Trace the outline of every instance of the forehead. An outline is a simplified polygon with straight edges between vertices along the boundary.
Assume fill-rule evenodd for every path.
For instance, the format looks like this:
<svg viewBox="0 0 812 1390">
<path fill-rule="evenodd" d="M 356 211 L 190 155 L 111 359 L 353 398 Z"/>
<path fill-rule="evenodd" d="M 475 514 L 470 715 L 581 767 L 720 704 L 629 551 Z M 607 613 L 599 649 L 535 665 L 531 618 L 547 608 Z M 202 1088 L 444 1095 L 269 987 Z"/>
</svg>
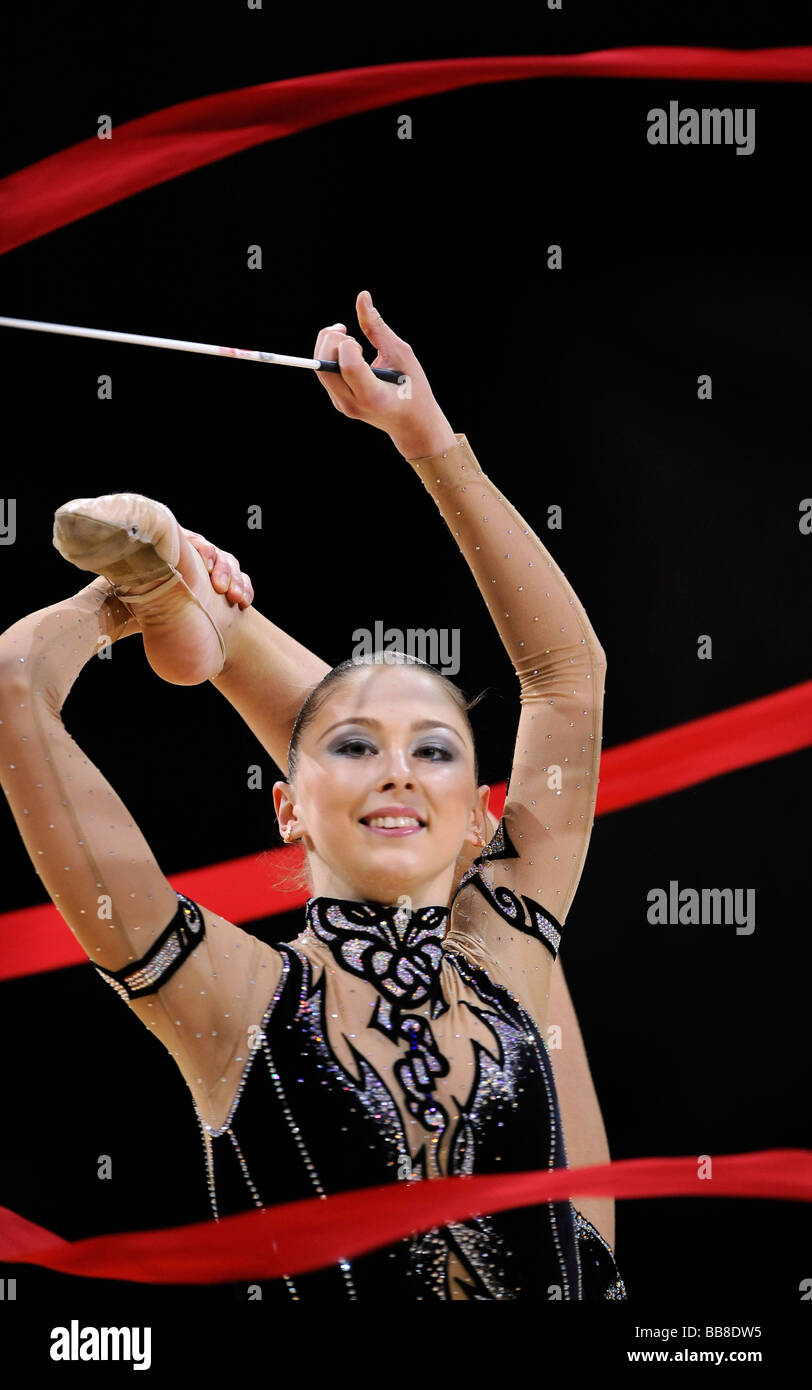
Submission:
<svg viewBox="0 0 812 1390">
<path fill-rule="evenodd" d="M 462 712 L 439 680 L 429 672 L 409 665 L 372 665 L 358 668 L 340 682 L 325 701 L 313 723 L 314 734 L 342 719 L 363 717 L 379 719 L 382 723 L 434 717 L 464 733 L 467 727 Z"/>
</svg>

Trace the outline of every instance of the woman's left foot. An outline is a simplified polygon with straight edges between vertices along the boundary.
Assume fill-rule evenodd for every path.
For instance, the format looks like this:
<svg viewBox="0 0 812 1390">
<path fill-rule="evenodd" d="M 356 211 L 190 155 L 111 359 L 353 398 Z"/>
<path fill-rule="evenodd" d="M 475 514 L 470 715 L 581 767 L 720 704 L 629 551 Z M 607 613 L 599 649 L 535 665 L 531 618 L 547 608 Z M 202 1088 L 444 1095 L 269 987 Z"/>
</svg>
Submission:
<svg viewBox="0 0 812 1390">
<path fill-rule="evenodd" d="M 173 514 L 165 505 L 138 494 L 126 493 L 74 500 L 60 507 L 55 514 L 53 544 L 61 554 L 80 569 L 105 576 L 118 598 L 137 618 L 148 660 L 158 675 L 172 684 L 193 685 L 215 678 L 226 662 L 226 642 L 224 634 L 231 625 L 233 608 L 225 597 L 214 592 L 204 560 L 183 535 Z"/>
</svg>

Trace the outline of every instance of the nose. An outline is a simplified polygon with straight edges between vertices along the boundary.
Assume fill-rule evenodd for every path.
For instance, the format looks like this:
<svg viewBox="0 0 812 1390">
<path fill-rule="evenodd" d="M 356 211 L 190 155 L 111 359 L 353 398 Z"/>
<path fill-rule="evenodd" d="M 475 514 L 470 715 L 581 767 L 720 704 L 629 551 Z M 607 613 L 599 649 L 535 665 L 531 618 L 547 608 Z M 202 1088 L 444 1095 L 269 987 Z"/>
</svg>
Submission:
<svg viewBox="0 0 812 1390">
<path fill-rule="evenodd" d="M 402 749 L 390 747 L 385 756 L 383 767 L 378 785 L 380 790 L 385 790 L 400 786 L 407 788 L 414 788 L 415 784 L 414 774 L 407 753 Z"/>
</svg>

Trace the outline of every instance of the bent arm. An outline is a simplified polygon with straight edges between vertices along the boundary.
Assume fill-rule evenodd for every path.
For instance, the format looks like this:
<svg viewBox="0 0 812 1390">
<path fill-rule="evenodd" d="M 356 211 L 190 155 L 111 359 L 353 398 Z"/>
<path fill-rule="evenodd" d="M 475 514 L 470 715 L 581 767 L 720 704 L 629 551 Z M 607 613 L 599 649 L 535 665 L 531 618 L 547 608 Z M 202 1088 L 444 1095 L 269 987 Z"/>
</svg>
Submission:
<svg viewBox="0 0 812 1390">
<path fill-rule="evenodd" d="M 49 896 L 93 962 L 114 970 L 141 956 L 175 912 L 178 903 L 139 829 L 109 783 L 78 746 L 63 724 L 62 708 L 81 669 L 105 647 L 138 629 L 104 579 L 96 579 L 76 594 L 24 617 L 0 634 L 1 723 L 0 732 L 4 792 L 31 861 Z"/>
<path fill-rule="evenodd" d="M 520 684 L 520 714 L 503 820 L 515 853 L 480 856 L 478 875 L 491 906 L 484 910 L 483 893 L 472 879 L 459 893 L 449 935 L 473 960 L 514 989 L 546 1035 L 548 1026 L 560 1026 L 561 1047 L 550 1050 L 570 1167 L 609 1162 L 608 1141 L 575 1010 L 559 959 L 557 931 L 535 936 L 522 902 L 532 899 L 563 925 L 580 880 L 591 833 L 598 782 L 606 658 L 586 612 L 560 567 L 527 522 L 482 471 L 463 433 L 436 454 L 408 459 L 433 498 L 471 570 Z M 613 1247 L 614 1241 L 614 1202 L 610 1199 L 586 1199 L 575 1204 Z M 507 889 L 514 895 L 515 909 L 492 892 Z M 511 930 L 525 915 L 523 930 Z"/>
<path fill-rule="evenodd" d="M 238 615 L 229 639 L 228 658 L 221 673 L 210 682 L 238 712 L 285 777 L 288 771 L 287 760 L 289 741 L 298 711 L 305 698 L 331 669 L 329 665 L 273 623 L 252 606 Z"/>
<path fill-rule="evenodd" d="M 593 823 L 599 768 L 606 658 L 585 610 L 562 570 L 530 526 L 482 470 L 464 434 L 456 434 L 456 443 L 436 455 L 409 460 L 431 495 L 470 568 L 519 681 L 520 712 L 500 835 L 477 859 L 455 901 L 451 928 L 473 959 L 513 989 L 538 1022 L 544 1021 L 551 962 L 558 948 L 561 931 L 581 877 Z"/>
<path fill-rule="evenodd" d="M 118 972 L 130 983 L 118 985 L 133 1012 L 156 1034 L 175 1059 L 201 1112 L 208 1118 L 221 1115 L 236 1086 L 244 1061 L 248 1022 L 259 1022 L 264 1004 L 273 992 L 281 963 L 276 953 L 235 925 L 200 906 L 202 925 L 193 912 L 189 929 L 182 901 L 163 875 L 146 840 L 126 806 L 65 728 L 60 711 L 80 671 L 105 643 L 112 644 L 139 629 L 105 580 L 99 577 L 75 595 L 25 616 L 0 634 L 0 782 L 28 854 L 45 890 L 94 965 L 106 972 Z M 172 775 L 151 763 L 145 746 L 143 800 L 169 795 Z M 115 739 L 115 718 L 109 698 L 102 717 L 105 732 Z M 137 973 L 135 968 L 155 947 L 158 954 Z M 115 680 L 115 658 L 111 653 L 107 680 Z M 165 945 L 158 940 L 171 929 Z"/>
<path fill-rule="evenodd" d="M 432 457 L 408 460 L 434 500 L 470 568 L 519 682 L 520 716 L 503 818 L 517 854 L 498 864 L 497 882 L 535 898 L 563 925 L 580 880 L 592 826 L 598 781 L 606 657 L 581 601 L 556 561 L 523 517 L 482 470 L 465 435 L 457 433 L 455 445 Z"/>
</svg>

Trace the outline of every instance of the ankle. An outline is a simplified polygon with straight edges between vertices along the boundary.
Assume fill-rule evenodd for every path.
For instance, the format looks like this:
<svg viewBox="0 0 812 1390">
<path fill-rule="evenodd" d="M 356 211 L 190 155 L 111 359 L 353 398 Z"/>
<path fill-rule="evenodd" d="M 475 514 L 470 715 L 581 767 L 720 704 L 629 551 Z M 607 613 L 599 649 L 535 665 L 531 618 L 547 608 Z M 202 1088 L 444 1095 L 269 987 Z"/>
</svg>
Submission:
<svg viewBox="0 0 812 1390">
<path fill-rule="evenodd" d="M 126 601 L 132 596 L 139 597 L 151 593 L 169 583 L 169 577 L 156 579 L 146 583 L 127 585 L 114 585 L 116 595 Z M 178 582 L 178 576 L 171 576 L 174 582 Z"/>
<path fill-rule="evenodd" d="M 220 679 L 240 680 L 240 673 L 250 667 L 252 655 L 255 651 L 257 611 L 251 606 L 244 610 L 235 605 L 231 606 L 223 599 L 230 611 L 227 621 L 221 623 L 226 649 L 224 665 L 213 682 L 215 686 Z"/>
</svg>

